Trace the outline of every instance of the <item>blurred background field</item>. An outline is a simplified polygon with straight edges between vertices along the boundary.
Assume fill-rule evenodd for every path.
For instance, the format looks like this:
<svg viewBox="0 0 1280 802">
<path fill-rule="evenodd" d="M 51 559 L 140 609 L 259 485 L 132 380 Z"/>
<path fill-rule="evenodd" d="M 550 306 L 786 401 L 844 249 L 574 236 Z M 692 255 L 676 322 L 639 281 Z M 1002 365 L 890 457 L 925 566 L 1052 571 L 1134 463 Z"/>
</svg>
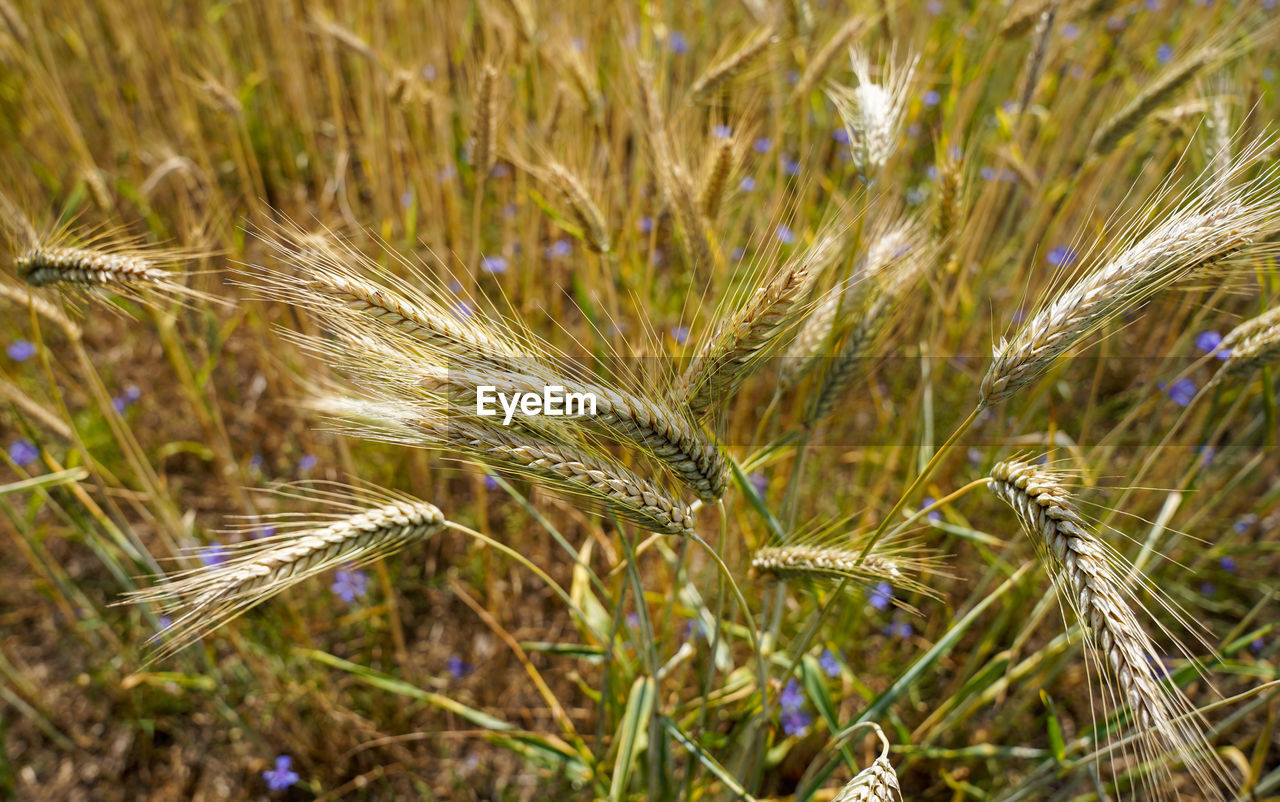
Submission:
<svg viewBox="0 0 1280 802">
<path fill-rule="evenodd" d="M 698 798 L 827 799 L 878 751 L 872 738 L 835 746 L 831 734 L 870 714 L 885 730 L 907 800 L 1144 798 L 1138 775 L 1084 758 L 1114 733 L 1067 613 L 1011 511 L 980 487 L 938 506 L 913 527 L 944 566 L 917 577 L 937 598 L 885 583 L 847 589 L 801 653 L 793 653 L 833 587 L 750 575 L 751 550 L 837 520 L 850 532 L 874 527 L 974 403 L 993 344 L 1114 233 L 1107 222 L 1140 215 L 1167 180 L 1186 182 L 1273 126 L 1280 107 L 1274 2 L 766 2 L 614 3 L 511 0 L 359 3 L 0 0 L 0 189 L 9 200 L 0 323 L 0 549 L 0 795 L 23 799 L 447 799 Z M 653 538 L 508 476 L 491 477 L 433 453 L 343 437 L 303 407 L 308 385 L 332 373 L 283 332 L 319 333 L 300 309 L 251 297 L 233 273 L 250 265 L 282 270 L 258 236 L 280 222 L 340 237 L 389 271 L 408 277 L 401 256 L 455 293 L 459 310 L 517 322 L 572 357 L 666 378 L 764 274 L 832 229 L 847 237 L 838 265 L 864 259 L 875 221 L 896 213 L 918 222 L 920 244 L 950 226 L 933 264 L 896 306 L 874 357 L 826 421 L 801 426 L 819 376 L 781 392 L 771 362 L 724 406 L 713 427 L 736 465 L 722 511 L 702 510 L 699 533 L 717 549 L 764 631 L 773 712 L 762 722 L 754 656 L 737 600 L 713 560 L 686 539 Z M 979 479 L 1009 454 L 1044 456 L 1073 475 L 1086 511 L 1167 598 L 1142 597 L 1154 616 L 1209 667 L 1201 679 L 1166 636 L 1167 671 L 1200 706 L 1276 680 L 1277 481 L 1275 371 L 1268 369 L 1191 401 L 1213 373 L 1215 337 L 1276 303 L 1275 249 L 1262 249 L 1231 279 L 1163 293 L 1009 403 L 986 411 L 907 505 L 908 514 Z M 408 492 L 517 552 L 521 560 L 452 530 L 387 560 L 295 587 L 175 657 L 146 665 L 148 641 L 164 634 L 158 610 L 116 603 L 162 568 L 217 563 L 221 546 L 263 534 L 273 513 L 309 505 L 259 490 L 291 480 L 355 481 Z M 40 231 L 158 243 L 187 250 L 184 284 L 218 301 L 43 298 L 53 310 L 30 306 L 10 264 L 21 252 L 19 212 Z M 848 46 L 902 68 L 916 58 L 898 148 L 875 182 L 862 181 L 827 81 L 853 86 Z M 1209 711 L 1213 742 L 1251 800 L 1280 796 L 1274 687 Z M 1185 80 L 1102 155 L 1091 146 L 1097 129 L 1146 89 L 1184 68 Z M 669 169 L 704 191 L 727 162 L 719 199 L 690 221 L 663 185 Z M 651 676 L 654 714 L 638 755 L 619 757 L 631 702 Z M 643 617 L 626 567 L 630 543 L 642 543 Z M 700 92 L 715 67 L 758 38 L 752 57 Z M 555 167 L 573 176 L 600 214 L 593 221 Z M 531 565 L 569 593 L 585 615 L 574 615 Z M 669 165 L 654 159 L 656 137 L 670 140 Z M 1153 450 L 1189 407 L 1169 445 Z"/>
</svg>

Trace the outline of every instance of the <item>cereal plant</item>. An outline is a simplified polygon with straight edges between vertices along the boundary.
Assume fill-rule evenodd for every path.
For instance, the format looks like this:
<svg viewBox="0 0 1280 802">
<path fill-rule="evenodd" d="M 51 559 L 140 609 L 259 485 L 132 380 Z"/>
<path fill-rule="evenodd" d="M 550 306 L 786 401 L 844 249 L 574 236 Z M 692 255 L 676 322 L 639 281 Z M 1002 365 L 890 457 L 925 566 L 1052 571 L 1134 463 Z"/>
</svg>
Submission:
<svg viewBox="0 0 1280 802">
<path fill-rule="evenodd" d="M 0 0 L 0 162 L 3 514 L 0 797 L 21 799 L 996 800 L 1280 799 L 1276 364 L 1280 356 L 1280 147 L 1276 0 L 586 3 L 533 0 L 356 3 Z"/>
</svg>

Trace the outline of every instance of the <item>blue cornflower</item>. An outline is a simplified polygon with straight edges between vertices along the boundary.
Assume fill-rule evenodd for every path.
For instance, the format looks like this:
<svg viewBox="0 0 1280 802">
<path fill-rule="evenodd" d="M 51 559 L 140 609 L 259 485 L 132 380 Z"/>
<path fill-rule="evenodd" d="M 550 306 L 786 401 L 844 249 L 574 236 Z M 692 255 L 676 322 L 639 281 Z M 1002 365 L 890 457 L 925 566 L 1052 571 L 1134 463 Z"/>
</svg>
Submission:
<svg viewBox="0 0 1280 802">
<path fill-rule="evenodd" d="M 677 344 L 682 345 L 686 344 L 688 342 L 690 331 L 687 326 L 673 326 L 670 330 L 670 334 L 672 338 Z"/>
<path fill-rule="evenodd" d="M 291 757 L 282 755 L 275 759 L 275 769 L 262 772 L 270 790 L 277 791 L 286 789 L 298 782 L 300 778 L 298 774 L 291 770 Z"/>
<path fill-rule="evenodd" d="M 642 216 L 637 223 L 638 230 L 642 233 L 647 234 L 651 232 L 653 227 L 653 219 L 649 216 Z"/>
<path fill-rule="evenodd" d="M 111 399 L 112 406 L 117 414 L 123 414 L 126 410 L 128 406 L 128 401 L 122 396 L 116 396 Z"/>
<path fill-rule="evenodd" d="M 783 224 L 778 224 L 776 231 L 776 237 L 784 244 L 792 244 L 795 240 L 795 235 L 790 228 Z"/>
<path fill-rule="evenodd" d="M 731 259 L 734 261 L 740 261 L 745 254 L 745 249 L 741 246 L 735 246 L 731 251 Z"/>
<path fill-rule="evenodd" d="M 1196 348 L 1206 353 L 1213 352 L 1220 347 L 1223 338 L 1216 330 L 1206 330 L 1198 334 L 1194 341 Z M 1224 360 L 1230 357 L 1230 349 L 1224 349 L 1217 352 L 1216 357 Z"/>
<path fill-rule="evenodd" d="M 840 665 L 834 653 L 829 649 L 825 649 L 819 658 L 819 666 L 826 675 L 831 678 L 837 678 L 840 674 Z"/>
<path fill-rule="evenodd" d="M 1250 643 L 1250 650 L 1256 655 L 1261 653 L 1265 645 L 1262 637 L 1259 637 Z"/>
<path fill-rule="evenodd" d="M 772 142 L 770 138 L 766 137 L 758 137 L 753 143 L 752 147 L 755 152 L 761 154 L 767 153 L 772 147 Z"/>
<path fill-rule="evenodd" d="M 937 105 L 940 101 L 940 94 L 935 90 L 928 90 L 923 97 L 923 102 L 926 107 L 932 107 Z"/>
<path fill-rule="evenodd" d="M 941 520 L 941 514 L 939 510 L 932 510 L 925 515 L 926 519 L 933 521 L 937 521 Z M 921 508 L 926 508 L 935 503 L 937 500 L 930 496 L 927 496 L 922 499 Z"/>
<path fill-rule="evenodd" d="M 718 124 L 713 127 L 712 132 L 714 137 L 718 139 L 727 139 L 732 136 L 732 127 L 726 124 Z"/>
<path fill-rule="evenodd" d="M 1172 60 L 1174 55 L 1172 47 L 1167 43 L 1163 43 L 1158 46 L 1156 53 L 1157 62 L 1163 65 L 1167 64 Z"/>
<path fill-rule="evenodd" d="M 762 472 L 752 472 L 747 478 L 758 495 L 763 497 L 767 490 L 769 483 L 768 477 Z"/>
<path fill-rule="evenodd" d="M 210 567 L 222 564 L 226 562 L 227 558 L 226 548 L 221 544 L 217 542 L 213 542 L 199 551 L 198 557 L 204 565 Z"/>
<path fill-rule="evenodd" d="M 787 712 L 798 712 L 805 706 L 805 696 L 803 690 L 798 682 L 794 678 L 789 680 L 779 696 L 779 701 L 782 711 Z"/>
<path fill-rule="evenodd" d="M 689 47 L 686 37 L 681 31 L 671 31 L 668 35 L 667 40 L 667 44 L 670 50 L 676 54 L 681 55 L 687 52 Z"/>
<path fill-rule="evenodd" d="M 472 305 L 469 301 L 459 299 L 453 305 L 451 311 L 454 316 L 460 319 L 470 318 L 474 313 L 474 309 Z"/>
<path fill-rule="evenodd" d="M 795 176 L 799 174 L 801 169 L 801 163 L 797 160 L 793 159 L 789 156 L 783 155 L 782 160 L 783 170 L 786 175 L 791 176 Z"/>
<path fill-rule="evenodd" d="M 133 403 L 140 399 L 142 392 L 136 385 L 129 385 L 125 390 L 123 394 L 124 399 L 129 403 Z"/>
<path fill-rule="evenodd" d="M 413 203 L 414 194 L 412 190 L 405 190 L 400 197 L 400 203 L 403 209 L 408 209 Z"/>
<path fill-rule="evenodd" d="M 1222 569 L 1227 572 L 1232 573 L 1236 572 L 1237 568 L 1237 564 L 1233 557 L 1225 556 L 1219 559 L 1219 564 Z"/>
<path fill-rule="evenodd" d="M 979 173 L 982 180 L 989 181 L 995 178 L 996 172 L 994 168 L 990 166 L 984 166 L 980 168 Z"/>
<path fill-rule="evenodd" d="M 750 176 L 744 176 L 739 185 L 739 189 L 744 192 L 752 192 L 756 187 L 756 182 L 754 178 Z"/>
<path fill-rule="evenodd" d="M 1201 582 L 1200 589 L 1201 594 L 1205 596 L 1213 596 L 1216 594 L 1217 588 L 1216 584 L 1209 581 Z"/>
<path fill-rule="evenodd" d="M 463 659 L 455 655 L 451 655 L 448 659 L 447 667 L 450 674 L 453 679 L 457 680 L 469 675 L 474 672 L 474 667 Z"/>
<path fill-rule="evenodd" d="M 496 477 L 492 475 L 486 475 L 484 478 L 484 484 L 487 490 L 493 491 L 499 489 L 500 485 Z"/>
<path fill-rule="evenodd" d="M 358 569 L 348 570 L 343 569 L 336 572 L 334 581 L 330 587 L 331 591 L 345 602 L 350 603 L 359 597 L 363 597 L 367 592 L 368 578 L 364 571 Z"/>
<path fill-rule="evenodd" d="M 888 582 L 882 581 L 876 584 L 871 590 L 869 598 L 869 603 L 876 609 L 882 611 L 887 610 L 892 601 L 893 595 L 893 588 Z"/>
<path fill-rule="evenodd" d="M 37 350 L 34 344 L 24 339 L 20 339 L 13 342 L 6 347 L 6 354 L 13 360 L 21 362 L 30 358 L 36 354 Z"/>
<path fill-rule="evenodd" d="M 508 268 L 508 262 L 504 257 L 498 256 L 487 256 L 482 256 L 481 263 L 481 268 L 486 272 L 493 274 L 505 273 Z"/>
<path fill-rule="evenodd" d="M 894 616 L 893 620 L 885 629 L 885 634 L 900 639 L 905 640 L 911 637 L 913 633 L 913 628 L 907 619 L 900 614 Z"/>
<path fill-rule="evenodd" d="M 840 127 L 833 130 L 832 135 L 835 142 L 842 145 L 849 145 L 851 140 L 848 132 L 844 127 Z"/>
<path fill-rule="evenodd" d="M 1233 530 L 1238 534 L 1242 534 L 1246 532 L 1259 521 L 1258 515 L 1250 513 L 1243 516 L 1233 523 Z"/>
<path fill-rule="evenodd" d="M 307 454 L 301 457 L 298 463 L 297 467 L 299 474 L 304 474 L 315 468 L 318 463 L 318 459 L 315 455 Z"/>
<path fill-rule="evenodd" d="M 800 711 L 786 712 L 780 717 L 784 734 L 790 737 L 803 737 L 807 732 L 812 720 L 812 716 L 806 712 Z"/>
<path fill-rule="evenodd" d="M 1074 250 L 1067 246 L 1063 245 L 1059 245 L 1050 250 L 1046 257 L 1048 262 L 1054 266 L 1068 266 L 1074 263 L 1077 259 L 1077 255 Z"/>
<path fill-rule="evenodd" d="M 276 533 L 276 526 L 268 525 L 255 529 L 251 536 L 256 539 L 268 538 L 273 537 Z"/>
<path fill-rule="evenodd" d="M 1061 37 L 1066 41 L 1073 41 L 1079 37 L 1081 32 L 1080 26 L 1074 23 L 1069 22 L 1062 27 L 1061 32 Z"/>
<path fill-rule="evenodd" d="M 1189 378 L 1184 378 L 1175 382 L 1166 389 L 1166 394 L 1180 407 L 1184 408 L 1188 406 L 1196 395 L 1197 388 L 1194 382 Z"/>
<path fill-rule="evenodd" d="M 551 258 L 567 256 L 572 253 L 572 243 L 567 239 L 562 238 L 555 240 L 545 251 L 546 258 Z"/>
</svg>

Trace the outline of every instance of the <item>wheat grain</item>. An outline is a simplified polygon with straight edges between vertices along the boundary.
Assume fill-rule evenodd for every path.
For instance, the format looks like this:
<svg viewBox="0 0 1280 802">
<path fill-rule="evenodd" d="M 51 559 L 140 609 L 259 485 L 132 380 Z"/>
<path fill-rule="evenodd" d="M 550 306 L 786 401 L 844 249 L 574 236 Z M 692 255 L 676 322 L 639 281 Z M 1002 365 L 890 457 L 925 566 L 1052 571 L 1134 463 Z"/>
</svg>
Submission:
<svg viewBox="0 0 1280 802">
<path fill-rule="evenodd" d="M 129 594 L 130 601 L 158 604 L 173 622 L 164 632 L 160 655 L 171 654 L 287 588 L 337 566 L 363 564 L 388 555 L 437 533 L 445 523 L 442 513 L 433 505 L 403 496 L 391 502 L 329 523 L 244 544 L 224 564 L 175 573 L 153 588 Z"/>
<path fill-rule="evenodd" d="M 690 103 L 700 100 L 713 90 L 739 73 L 752 61 L 761 55 L 774 39 L 774 30 L 772 26 L 765 26 L 758 30 L 736 50 L 723 59 L 712 64 L 696 79 L 689 91 Z"/>
<path fill-rule="evenodd" d="M 994 349 L 994 360 L 981 382 L 981 403 L 984 407 L 1004 401 L 1045 372 L 1057 358 L 1127 309 L 1134 307 L 1174 283 L 1193 276 L 1207 266 L 1218 263 L 1247 246 L 1274 223 L 1280 209 L 1273 169 L 1245 188 L 1234 190 L 1228 199 L 1199 212 L 1202 199 L 1194 197 L 1180 209 L 1167 215 L 1151 232 L 1058 295 L 1024 323 L 1012 340 L 1001 339 Z M 1232 174 L 1239 170 L 1243 160 L 1233 168 Z"/>
<path fill-rule="evenodd" d="M 855 166 L 867 180 L 873 180 L 895 150 L 905 116 L 916 62 L 912 58 L 904 67 L 886 66 L 881 83 L 873 83 L 867 55 L 855 48 L 850 55 L 852 68 L 859 85 L 855 87 L 833 86 L 829 93 L 845 125 Z"/>
<path fill-rule="evenodd" d="M 991 491 L 1015 510 L 1024 528 L 1037 540 L 1037 548 L 1055 574 L 1060 574 L 1070 603 L 1086 628 L 1109 677 L 1129 705 L 1133 722 L 1143 735 L 1149 757 L 1168 751 L 1185 761 L 1205 791 L 1214 791 L 1221 771 L 1194 716 L 1188 716 L 1189 704 L 1174 687 L 1156 681 L 1151 662 L 1159 659 L 1157 651 L 1125 598 L 1124 582 L 1111 565 L 1105 545 L 1092 534 L 1056 475 L 1021 460 L 1008 460 L 993 466 Z"/>
</svg>

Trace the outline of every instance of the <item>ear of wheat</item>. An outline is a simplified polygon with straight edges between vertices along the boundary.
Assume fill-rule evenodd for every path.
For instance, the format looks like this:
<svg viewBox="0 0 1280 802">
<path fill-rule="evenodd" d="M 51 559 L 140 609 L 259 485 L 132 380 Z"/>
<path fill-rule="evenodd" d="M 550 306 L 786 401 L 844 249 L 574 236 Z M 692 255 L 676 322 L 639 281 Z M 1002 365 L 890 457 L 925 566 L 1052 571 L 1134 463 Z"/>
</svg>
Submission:
<svg viewBox="0 0 1280 802">
<path fill-rule="evenodd" d="M 879 84 L 872 80 L 869 58 L 865 52 L 854 48 L 849 56 L 857 83 L 855 87 L 833 86 L 829 93 L 844 122 L 850 140 L 854 163 L 859 172 L 869 180 L 874 180 L 896 148 L 908 104 L 916 61 L 912 58 L 902 67 L 890 64 L 885 67 Z"/>
<path fill-rule="evenodd" d="M 831 802 L 901 802 L 902 794 L 896 772 L 889 760 L 889 743 L 882 730 L 878 725 L 870 724 L 876 733 L 882 745 L 881 753 L 871 765 L 857 773 L 840 791 Z"/>
<path fill-rule="evenodd" d="M 1204 791 L 1219 799 L 1226 772 L 1207 743 L 1201 723 L 1185 697 L 1173 686 L 1158 680 L 1152 666 L 1160 665 L 1159 654 L 1126 599 L 1124 580 L 1113 567 L 1105 545 L 1089 529 L 1057 475 L 1017 459 L 998 463 L 992 470 L 991 490 L 1014 509 L 1052 573 L 1060 578 L 1064 594 L 1087 630 L 1101 666 L 1119 695 L 1129 704 L 1133 724 L 1142 736 L 1142 757 L 1151 761 L 1170 754 L 1187 765 Z"/>
<path fill-rule="evenodd" d="M 1152 231 L 1105 262 L 1028 318 L 1011 340 L 1002 339 L 994 348 L 994 360 L 981 382 L 981 406 L 988 406 L 1002 402 L 1044 373 L 1061 355 L 1123 313 L 1175 283 L 1198 275 L 1202 270 L 1240 252 L 1277 223 L 1280 207 L 1276 168 L 1272 167 L 1245 187 L 1233 191 L 1225 202 L 1214 201 L 1212 187 L 1196 194 L 1178 210 L 1166 215 Z M 1248 156 L 1235 164 L 1232 174 L 1240 172 L 1253 159 Z M 1209 183 L 1218 184 L 1216 176 Z"/>
<path fill-rule="evenodd" d="M 27 250 L 14 260 L 19 277 L 32 287 L 46 287 L 76 291 L 92 296 L 112 293 L 141 302 L 151 302 L 161 294 L 184 302 L 197 301 L 212 303 L 223 303 L 218 299 L 190 288 L 178 281 L 174 272 L 164 268 L 162 264 L 197 258 L 198 254 L 175 250 L 101 247 L 70 247 L 53 244 L 40 244 Z"/>
<path fill-rule="evenodd" d="M 442 513 L 433 505 L 401 495 L 387 503 L 313 527 L 303 526 L 294 531 L 230 547 L 231 557 L 226 562 L 210 567 L 193 569 L 172 574 L 155 587 L 130 594 L 130 601 L 157 605 L 172 618 L 172 623 L 159 637 L 163 638 L 158 656 L 170 655 L 281 591 L 318 574 L 343 565 L 360 565 L 385 557 L 438 532 L 445 525 Z"/>
<path fill-rule="evenodd" d="M 1280 359 L 1280 307 L 1276 307 L 1261 315 L 1236 327 L 1223 340 L 1219 347 L 1229 353 L 1218 374 L 1224 378 L 1237 376 L 1256 371 L 1262 366 Z"/>
</svg>

